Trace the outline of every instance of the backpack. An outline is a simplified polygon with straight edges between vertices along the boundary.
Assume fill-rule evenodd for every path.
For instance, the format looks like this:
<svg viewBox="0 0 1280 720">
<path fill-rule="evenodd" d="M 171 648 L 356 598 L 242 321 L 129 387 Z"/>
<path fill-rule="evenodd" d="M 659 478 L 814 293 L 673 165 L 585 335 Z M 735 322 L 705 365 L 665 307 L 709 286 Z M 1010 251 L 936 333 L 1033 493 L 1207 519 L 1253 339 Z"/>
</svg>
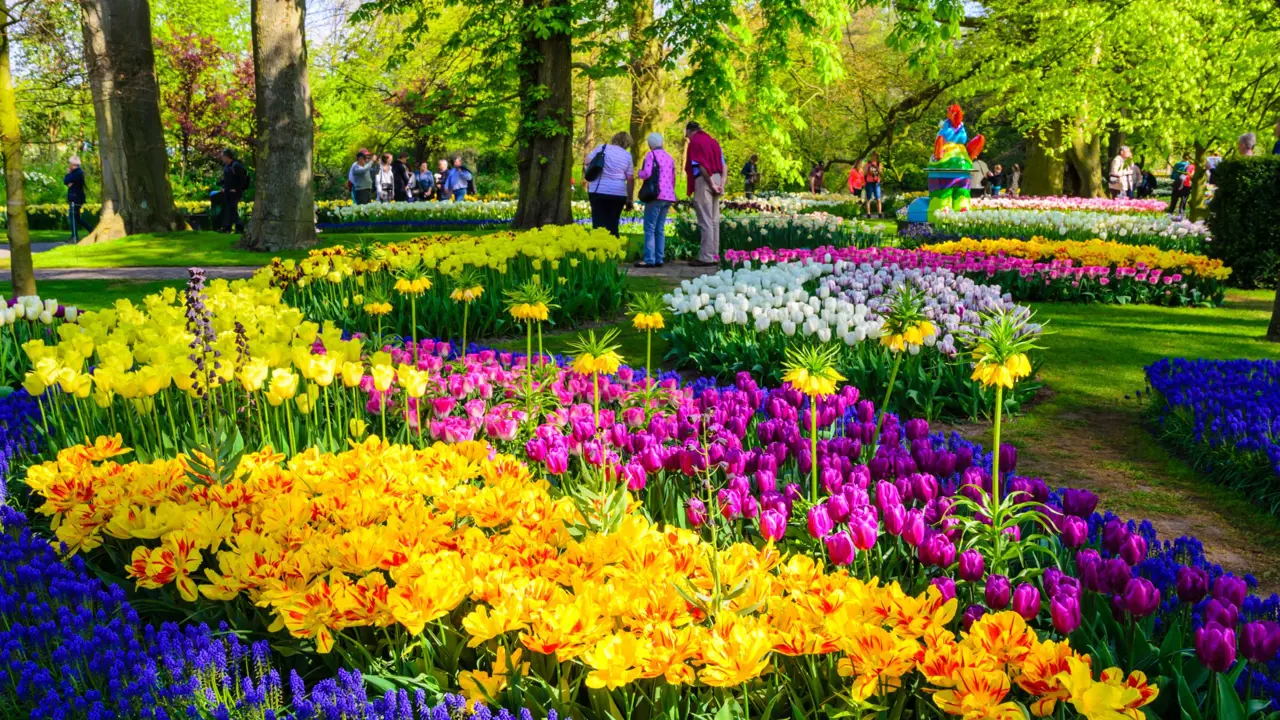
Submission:
<svg viewBox="0 0 1280 720">
<path fill-rule="evenodd" d="M 592 182 L 598 179 L 602 174 L 605 168 L 606 145 L 601 145 L 599 150 L 589 163 L 584 173 L 584 177 L 588 182 Z"/>
<path fill-rule="evenodd" d="M 660 192 L 659 181 L 661 170 L 655 157 L 652 163 L 652 170 L 651 174 L 644 182 L 638 192 L 637 199 L 645 203 L 651 202 L 657 199 Z M 649 155 L 653 155 L 652 150 Z"/>
</svg>

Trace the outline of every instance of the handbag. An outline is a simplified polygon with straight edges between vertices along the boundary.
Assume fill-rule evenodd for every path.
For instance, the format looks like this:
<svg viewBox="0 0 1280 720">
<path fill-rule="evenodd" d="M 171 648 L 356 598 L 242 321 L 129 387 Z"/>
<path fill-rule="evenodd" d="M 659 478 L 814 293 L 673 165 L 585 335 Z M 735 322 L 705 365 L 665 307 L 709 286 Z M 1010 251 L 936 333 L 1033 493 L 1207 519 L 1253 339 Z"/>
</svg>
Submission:
<svg viewBox="0 0 1280 720">
<path fill-rule="evenodd" d="M 651 174 L 644 182 L 639 190 L 637 198 L 642 202 L 647 203 L 657 200 L 660 192 L 659 185 L 659 180 L 661 171 L 655 159 L 652 164 L 652 170 Z"/>
<path fill-rule="evenodd" d="M 599 150 L 589 163 L 584 173 L 584 178 L 589 182 L 597 180 L 603 172 L 605 167 L 605 159 L 606 150 L 604 145 L 601 145 Z"/>
</svg>

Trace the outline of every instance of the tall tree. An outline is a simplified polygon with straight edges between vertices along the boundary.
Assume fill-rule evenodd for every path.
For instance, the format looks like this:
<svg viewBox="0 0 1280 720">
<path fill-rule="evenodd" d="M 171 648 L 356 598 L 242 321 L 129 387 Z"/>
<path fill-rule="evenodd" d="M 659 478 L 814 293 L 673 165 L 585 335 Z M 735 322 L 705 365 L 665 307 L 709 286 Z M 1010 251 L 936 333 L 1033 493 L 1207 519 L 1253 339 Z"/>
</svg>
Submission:
<svg viewBox="0 0 1280 720">
<path fill-rule="evenodd" d="M 654 130 L 663 107 L 663 92 L 661 70 L 663 59 L 661 39 L 653 32 L 654 12 L 654 0 L 632 0 L 629 40 L 631 44 L 629 68 L 632 99 L 629 128 L 633 141 L 631 149 L 634 161 L 638 162 L 643 152 L 641 144 L 647 142 L 647 135 Z"/>
<path fill-rule="evenodd" d="M 3 152 L 7 202 L 7 233 L 10 251 L 12 293 L 16 296 L 35 295 L 36 291 L 25 198 L 21 134 L 10 65 L 10 53 L 9 28 L 15 21 L 6 0 L 0 0 L 0 148 Z"/>
<path fill-rule="evenodd" d="M 257 180 L 252 219 L 241 244 L 248 249 L 267 251 L 310 246 L 315 243 L 314 189 L 312 184 L 314 133 L 305 36 L 305 0 L 252 0 L 251 6 L 256 98 L 255 111 L 258 133 Z"/>
<path fill-rule="evenodd" d="M 520 180 L 517 210 L 512 225 L 516 228 L 530 228 L 550 224 L 572 224 L 570 184 L 574 162 L 572 124 L 572 0 L 523 0 L 523 8 L 528 18 L 519 52 L 518 69 L 522 113 L 517 133 L 519 144 L 517 159 Z"/>
<path fill-rule="evenodd" d="M 187 227 L 175 207 L 167 174 L 168 157 L 160 115 L 151 34 L 150 10 L 148 0 L 82 0 L 85 59 L 93 98 L 102 176 L 102 208 L 97 228 L 80 242 L 93 243 L 137 233 L 170 231 Z"/>
</svg>

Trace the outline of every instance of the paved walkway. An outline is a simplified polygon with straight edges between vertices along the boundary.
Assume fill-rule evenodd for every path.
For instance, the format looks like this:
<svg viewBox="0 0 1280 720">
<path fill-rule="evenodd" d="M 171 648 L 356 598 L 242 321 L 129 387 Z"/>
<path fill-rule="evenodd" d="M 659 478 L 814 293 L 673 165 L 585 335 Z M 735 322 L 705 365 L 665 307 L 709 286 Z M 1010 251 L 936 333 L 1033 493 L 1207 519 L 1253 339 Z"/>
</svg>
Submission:
<svg viewBox="0 0 1280 720">
<path fill-rule="evenodd" d="M 70 243 L 65 241 L 58 241 L 54 242 L 35 242 L 31 243 L 32 253 L 38 253 L 45 252 Z M 7 259 L 11 256 L 8 244 L 0 245 L 0 259 Z"/>
<path fill-rule="evenodd" d="M 187 267 L 121 267 L 117 268 L 74 268 L 40 269 L 35 270 L 36 280 L 103 280 L 158 281 L 186 280 L 188 276 Z M 259 268 L 254 266 L 237 267 L 233 266 L 216 266 L 204 268 L 207 277 L 211 279 L 216 278 L 237 279 L 250 277 Z"/>
</svg>

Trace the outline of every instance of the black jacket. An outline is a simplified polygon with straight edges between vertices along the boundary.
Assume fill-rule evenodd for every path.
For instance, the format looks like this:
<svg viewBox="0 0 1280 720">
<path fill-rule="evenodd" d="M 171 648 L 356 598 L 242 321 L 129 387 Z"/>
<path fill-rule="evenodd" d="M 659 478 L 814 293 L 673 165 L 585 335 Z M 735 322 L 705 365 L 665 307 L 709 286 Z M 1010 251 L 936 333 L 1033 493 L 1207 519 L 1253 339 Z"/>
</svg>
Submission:
<svg viewBox="0 0 1280 720">
<path fill-rule="evenodd" d="M 223 191 L 230 194 L 241 195 L 248 189 L 249 181 L 247 170 L 244 167 L 238 160 L 233 160 L 232 162 L 223 166 L 223 173 L 221 181 L 221 187 Z"/>
<path fill-rule="evenodd" d="M 85 177 L 82 169 L 77 167 L 68 172 L 64 177 L 64 183 L 67 187 L 67 202 L 70 204 L 83 205 L 86 200 L 84 185 L 85 181 Z"/>
<path fill-rule="evenodd" d="M 408 166 L 398 159 L 394 159 L 391 164 L 394 186 L 394 190 L 397 195 L 404 194 L 408 185 L 410 173 Z"/>
</svg>

